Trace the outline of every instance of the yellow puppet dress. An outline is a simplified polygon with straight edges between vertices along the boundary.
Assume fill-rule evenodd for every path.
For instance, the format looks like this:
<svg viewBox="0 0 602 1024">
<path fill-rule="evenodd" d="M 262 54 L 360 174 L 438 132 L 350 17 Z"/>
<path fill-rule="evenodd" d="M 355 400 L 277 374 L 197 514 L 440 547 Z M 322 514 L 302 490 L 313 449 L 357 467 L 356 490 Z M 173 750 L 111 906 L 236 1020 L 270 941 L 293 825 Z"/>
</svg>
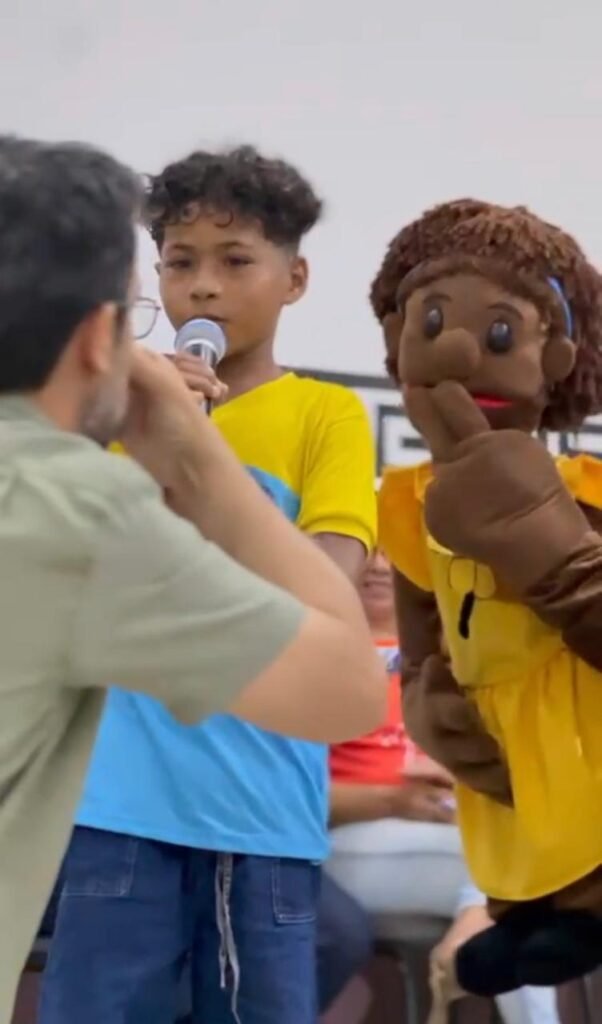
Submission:
<svg viewBox="0 0 602 1024">
<path fill-rule="evenodd" d="M 469 869 L 477 885 L 491 898 L 506 901 L 524 901 L 555 893 L 592 872 L 602 863 L 602 675 L 572 653 L 564 643 L 561 634 L 542 622 L 529 608 L 501 592 L 489 567 L 453 555 L 427 534 L 424 522 L 424 495 L 433 474 L 430 464 L 387 471 L 380 494 L 381 545 L 397 570 L 418 587 L 435 595 L 453 673 L 466 695 L 475 702 L 489 733 L 497 739 L 508 760 L 515 802 L 511 809 L 460 784 L 457 788 L 459 822 Z M 558 459 L 557 467 L 573 498 L 587 505 L 602 509 L 602 463 L 587 456 Z M 474 594 L 469 631 L 460 627 L 468 593 Z"/>
</svg>

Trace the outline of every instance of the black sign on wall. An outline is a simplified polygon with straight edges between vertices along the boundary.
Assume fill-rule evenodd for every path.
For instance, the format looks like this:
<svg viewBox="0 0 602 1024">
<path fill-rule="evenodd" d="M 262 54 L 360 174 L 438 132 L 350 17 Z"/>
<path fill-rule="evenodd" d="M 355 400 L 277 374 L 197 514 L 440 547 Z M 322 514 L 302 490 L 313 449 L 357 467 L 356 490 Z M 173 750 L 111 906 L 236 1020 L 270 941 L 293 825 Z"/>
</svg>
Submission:
<svg viewBox="0 0 602 1024">
<path fill-rule="evenodd" d="M 376 440 L 377 468 L 379 477 L 384 466 L 415 464 L 428 457 L 425 447 L 403 411 L 397 391 L 390 380 L 384 377 L 349 374 L 304 369 L 295 371 L 301 375 L 344 385 L 354 390 L 365 404 L 371 417 Z M 602 415 L 589 419 L 579 433 L 548 434 L 546 439 L 549 449 L 555 454 L 566 454 L 576 452 L 584 452 L 602 458 Z"/>
</svg>

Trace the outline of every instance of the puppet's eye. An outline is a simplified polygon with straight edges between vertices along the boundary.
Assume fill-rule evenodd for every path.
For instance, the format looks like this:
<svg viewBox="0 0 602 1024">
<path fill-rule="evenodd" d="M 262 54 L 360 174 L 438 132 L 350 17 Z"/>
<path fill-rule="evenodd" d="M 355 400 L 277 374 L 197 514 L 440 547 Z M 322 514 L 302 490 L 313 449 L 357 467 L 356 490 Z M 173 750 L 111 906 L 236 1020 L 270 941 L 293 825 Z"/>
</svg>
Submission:
<svg viewBox="0 0 602 1024">
<path fill-rule="evenodd" d="M 426 309 L 424 317 L 423 328 L 425 336 L 428 340 L 433 340 L 442 332 L 444 323 L 442 309 L 438 306 L 434 305 Z"/>
<path fill-rule="evenodd" d="M 509 351 L 513 344 L 513 333 L 511 325 L 505 320 L 498 319 L 492 323 L 487 332 L 486 341 L 487 346 L 492 353 L 497 354 L 503 354 Z"/>
</svg>

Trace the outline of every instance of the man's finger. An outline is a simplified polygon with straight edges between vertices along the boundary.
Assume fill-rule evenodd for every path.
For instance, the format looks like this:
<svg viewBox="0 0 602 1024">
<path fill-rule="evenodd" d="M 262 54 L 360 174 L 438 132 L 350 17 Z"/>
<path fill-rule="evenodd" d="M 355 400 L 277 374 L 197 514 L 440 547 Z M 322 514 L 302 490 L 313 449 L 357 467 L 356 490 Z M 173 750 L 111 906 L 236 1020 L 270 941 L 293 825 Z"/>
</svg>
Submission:
<svg viewBox="0 0 602 1024">
<path fill-rule="evenodd" d="M 450 380 L 442 382 L 432 389 L 432 402 L 450 435 L 457 441 L 462 441 L 480 434 L 489 432 L 491 428 L 485 415 L 463 385 L 459 382 Z"/>
<path fill-rule="evenodd" d="M 174 360 L 175 365 L 182 373 L 186 373 L 203 378 L 216 379 L 216 371 L 206 362 L 196 357 L 181 355 L 177 355 Z"/>
<path fill-rule="evenodd" d="M 201 357 L 190 352 L 185 351 L 174 354 L 174 360 L 177 365 L 187 366 L 195 369 L 200 372 L 206 371 L 213 372 L 213 369 L 207 361 Z"/>
<path fill-rule="evenodd" d="M 228 389 L 226 385 L 216 379 L 206 378 L 201 377 L 197 374 L 191 374 L 183 373 L 182 378 L 191 392 L 203 394 L 207 397 L 222 400 L 227 397 Z"/>
<path fill-rule="evenodd" d="M 410 387 L 404 390 L 404 407 L 410 421 L 420 434 L 430 451 L 434 461 L 440 462 L 448 461 L 452 458 L 456 442 L 440 412 L 433 402 L 433 389 L 420 387 Z"/>
<path fill-rule="evenodd" d="M 179 380 L 180 376 L 173 365 L 161 354 L 137 344 L 133 350 L 130 367 L 130 383 L 144 390 L 151 389 L 162 381 L 167 380 Z"/>
</svg>

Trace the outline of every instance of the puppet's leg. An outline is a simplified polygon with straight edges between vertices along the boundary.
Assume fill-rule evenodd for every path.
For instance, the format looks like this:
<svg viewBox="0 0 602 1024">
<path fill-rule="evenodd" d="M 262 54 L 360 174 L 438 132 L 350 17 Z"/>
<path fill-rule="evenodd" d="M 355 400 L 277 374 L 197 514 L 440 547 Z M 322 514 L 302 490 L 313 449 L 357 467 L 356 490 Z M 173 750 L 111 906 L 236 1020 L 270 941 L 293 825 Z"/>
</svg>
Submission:
<svg viewBox="0 0 602 1024">
<path fill-rule="evenodd" d="M 602 867 L 557 893 L 546 902 L 546 909 L 539 926 L 521 946 L 519 972 L 524 984 L 543 985 L 561 983 L 591 972 L 602 963 Z"/>
<path fill-rule="evenodd" d="M 476 995 L 492 997 L 526 986 L 556 986 L 590 973 L 602 963 L 602 920 L 587 911 L 551 911 L 536 923 L 531 915 L 525 914 L 521 927 L 501 922 L 469 941 L 458 952 L 456 959 L 456 976 L 458 984 L 466 991 Z"/>
<path fill-rule="evenodd" d="M 505 914 L 499 921 L 464 944 L 457 952 L 455 966 L 457 982 L 466 991 L 478 996 L 491 997 L 515 990 L 521 986 L 518 973 L 517 954 L 522 942 L 528 931 L 523 915 L 513 910 Z"/>
<path fill-rule="evenodd" d="M 521 985 L 544 986 L 558 985 L 593 972 L 602 962 L 602 919 L 588 911 L 570 910 L 551 910 L 547 919 L 521 946 L 518 952 L 517 971 Z"/>
<path fill-rule="evenodd" d="M 494 902 L 490 905 L 490 912 L 497 917 L 497 923 L 491 928 L 470 940 L 458 952 L 456 960 L 456 977 L 462 988 L 477 995 L 494 996 L 522 986 L 554 986 L 592 972 L 602 963 L 602 868 L 551 897 L 506 908 Z"/>
</svg>

